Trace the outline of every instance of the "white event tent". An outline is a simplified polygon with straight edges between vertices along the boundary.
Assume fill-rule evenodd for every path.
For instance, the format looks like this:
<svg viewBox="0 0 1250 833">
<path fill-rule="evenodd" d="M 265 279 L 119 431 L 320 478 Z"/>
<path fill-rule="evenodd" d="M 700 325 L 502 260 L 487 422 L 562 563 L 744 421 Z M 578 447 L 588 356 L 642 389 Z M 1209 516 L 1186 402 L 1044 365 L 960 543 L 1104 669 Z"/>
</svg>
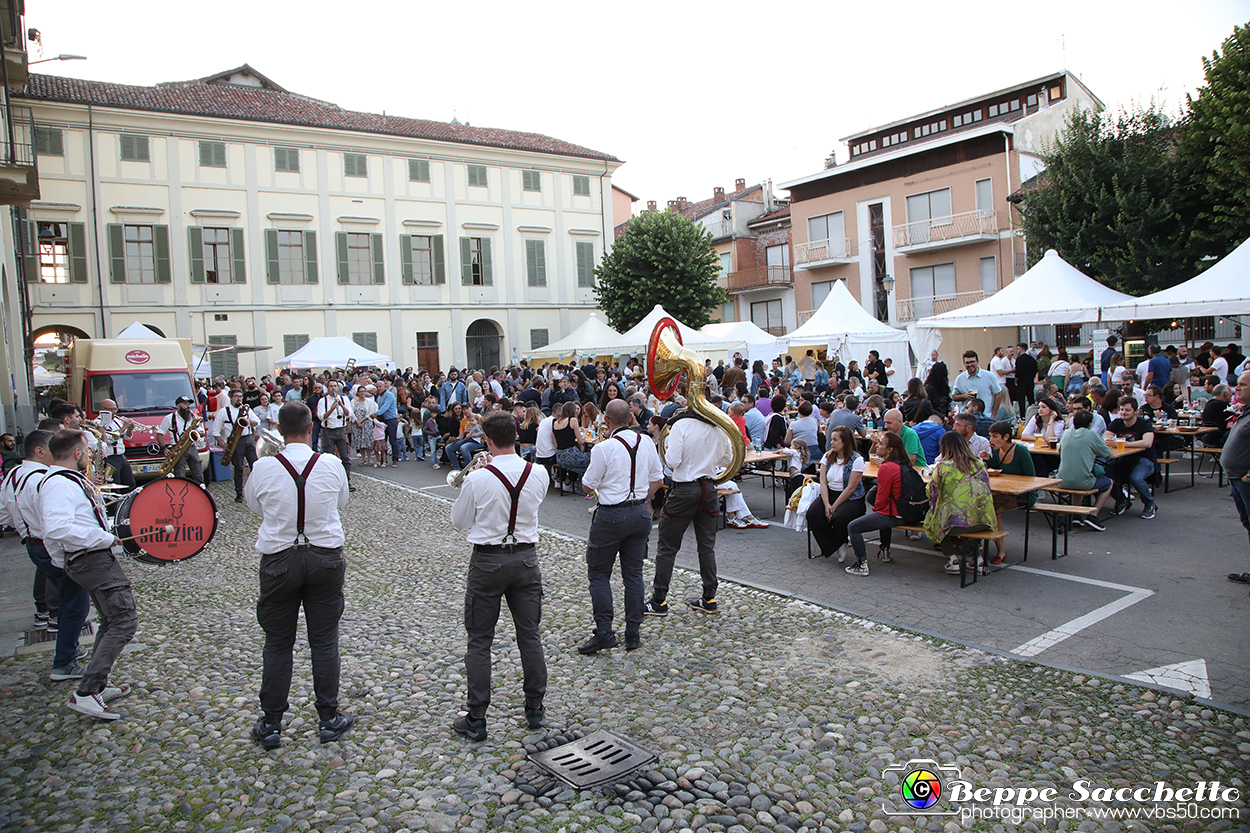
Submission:
<svg viewBox="0 0 1250 833">
<path fill-rule="evenodd" d="M 739 356 L 748 360 L 748 367 L 758 360 L 768 363 L 779 354 L 777 338 L 752 322 L 746 321 L 707 324 L 698 331 L 705 337 L 740 340 L 744 346 L 731 348 L 727 351 L 729 360 Z"/>
<path fill-rule="evenodd" d="M 540 348 L 528 351 L 523 355 L 530 359 L 566 359 L 576 354 L 584 356 L 604 355 L 593 350 L 597 346 L 612 343 L 619 339 L 621 334 L 616 331 L 599 318 L 597 312 L 592 311 L 589 315 L 588 319 L 564 338 Z"/>
<path fill-rule="evenodd" d="M 783 352 L 803 347 L 825 346 L 831 355 L 836 354 L 846 362 L 853 358 L 862 361 L 870 350 L 876 350 L 881 358 L 891 358 L 896 366 L 910 374 L 912 366 L 909 354 L 909 339 L 907 333 L 878 320 L 858 303 L 847 288 L 845 280 L 837 280 L 826 298 L 808 321 L 790 333 L 778 339 L 778 348 Z"/>
<path fill-rule="evenodd" d="M 1211 316 L 1250 316 L 1250 238 L 1222 259 L 1195 277 L 1178 285 L 1152 294 L 1103 307 L 1102 311 L 1103 319 L 1113 321 L 1122 320 Z"/>
<path fill-rule="evenodd" d="M 716 354 L 745 348 L 746 342 L 742 337 L 706 335 L 682 323 L 665 311 L 659 303 L 641 321 L 610 343 L 599 345 L 587 345 L 584 355 L 644 355 L 652 332 L 657 322 L 663 318 L 668 317 L 676 321 L 684 345 L 701 354 Z"/>
<path fill-rule="evenodd" d="M 279 368 L 306 369 L 314 369 L 344 367 L 350 359 L 354 358 L 357 366 L 386 366 L 392 361 L 390 356 L 371 351 L 361 346 L 348 337 L 315 337 L 294 353 L 276 360 L 275 366 Z"/>
<path fill-rule="evenodd" d="M 979 302 L 944 313 L 919 319 L 918 327 L 959 328 L 1008 327 L 1090 323 L 1100 321 L 1100 309 L 1134 299 L 1094 280 L 1066 262 L 1054 249 L 1047 251 L 1041 261 L 993 295 Z"/>
</svg>

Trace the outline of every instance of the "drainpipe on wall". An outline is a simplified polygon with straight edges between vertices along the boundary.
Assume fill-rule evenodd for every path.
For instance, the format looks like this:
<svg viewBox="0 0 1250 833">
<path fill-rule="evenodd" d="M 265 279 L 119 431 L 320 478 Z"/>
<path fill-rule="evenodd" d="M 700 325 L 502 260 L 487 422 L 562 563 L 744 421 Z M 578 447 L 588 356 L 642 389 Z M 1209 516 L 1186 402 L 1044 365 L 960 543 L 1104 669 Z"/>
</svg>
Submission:
<svg viewBox="0 0 1250 833">
<path fill-rule="evenodd" d="M 1010 134 L 1004 134 L 1004 144 L 1006 180 L 1006 190 L 1008 195 L 1012 194 L 1010 186 L 1011 177 Z M 1011 258 L 1012 279 L 1014 282 L 1014 225 L 1011 206 L 1008 202 L 1009 242 L 1009 251 Z M 1000 278 L 999 285 L 1000 291 L 1005 285 L 1006 281 Z"/>
<path fill-rule="evenodd" d="M 100 338 L 107 338 L 107 319 L 105 311 L 105 285 L 103 279 L 98 230 L 97 182 L 94 143 L 93 115 L 92 106 L 88 103 L 89 128 L 88 132 L 89 146 L 90 182 L 89 194 L 90 198 L 90 212 L 96 245 L 94 246 L 97 271 L 97 282 L 99 293 L 98 305 L 100 316 Z"/>
</svg>

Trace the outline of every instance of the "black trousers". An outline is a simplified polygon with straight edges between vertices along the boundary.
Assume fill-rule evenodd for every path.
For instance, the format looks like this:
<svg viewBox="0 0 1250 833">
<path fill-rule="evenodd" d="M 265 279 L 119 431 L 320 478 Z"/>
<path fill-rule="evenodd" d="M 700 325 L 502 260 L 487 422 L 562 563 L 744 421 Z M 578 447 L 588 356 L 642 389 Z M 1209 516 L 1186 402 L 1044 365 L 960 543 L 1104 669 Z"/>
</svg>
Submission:
<svg viewBox="0 0 1250 833">
<path fill-rule="evenodd" d="M 187 450 L 175 465 L 173 473 L 176 477 L 188 476 L 194 483 L 202 485 L 204 481 L 203 465 L 200 460 L 198 450 L 193 446 Z"/>
<path fill-rule="evenodd" d="M 136 486 L 136 481 L 133 474 L 131 466 L 127 458 L 123 455 L 111 455 L 106 458 L 107 465 L 112 466 L 115 470 L 112 481 L 116 484 L 122 485 L 129 489 L 134 489 Z"/>
<path fill-rule="evenodd" d="M 333 428 L 327 428 L 323 427 L 321 432 L 322 450 L 327 453 L 336 453 L 343 465 L 346 474 L 350 479 L 351 471 L 351 449 L 347 437 L 347 427 Z"/>
<path fill-rule="evenodd" d="M 658 602 L 666 601 L 676 557 L 686 530 L 693 521 L 701 576 L 703 599 L 708 600 L 715 599 L 718 586 L 714 546 L 719 513 L 719 498 L 714 483 L 709 480 L 674 482 L 669 490 L 661 513 L 658 532 L 655 576 L 653 582 L 653 599 Z"/>
<path fill-rule="evenodd" d="M 866 513 L 865 499 L 861 497 L 856 499 L 848 499 L 839 506 L 830 520 L 827 516 L 823 500 L 815 500 L 808 509 L 806 516 L 808 526 L 822 556 L 828 557 L 849 540 L 847 528 L 850 522 Z M 829 491 L 829 500 L 832 505 L 841 493 Z"/>
<path fill-rule="evenodd" d="M 278 724 L 289 707 L 288 699 L 292 676 L 293 652 L 301 606 L 303 607 L 311 658 L 316 707 L 320 720 L 330 720 L 337 714 L 340 679 L 339 624 L 344 607 L 345 562 L 341 548 L 331 549 L 313 546 L 300 546 L 261 556 L 257 619 L 265 634 L 260 702 L 267 723 Z"/>
<path fill-rule="evenodd" d="M 249 470 L 258 459 L 253 435 L 241 437 L 236 447 L 231 462 L 234 483 L 237 497 L 243 495 L 244 482 L 243 467 L 245 462 Z"/>
<path fill-rule="evenodd" d="M 624 592 L 626 631 L 638 633 L 644 614 L 644 594 L 643 565 L 646 557 L 653 516 L 645 503 L 634 506 L 617 506 L 601 507 L 596 510 L 589 534 L 587 549 L 587 572 L 593 613 L 597 632 L 613 631 L 614 609 L 610 580 L 614 565 L 619 554 Z"/>
<path fill-rule="evenodd" d="M 510 552 L 481 552 L 475 548 L 470 563 L 466 584 L 464 612 L 467 646 L 465 657 L 468 714 L 475 719 L 485 717 L 491 698 L 491 652 L 502 600 L 506 598 L 513 621 L 522 665 L 525 706 L 533 709 L 542 705 L 547 686 L 547 669 L 540 631 L 543 589 L 537 549 L 532 544 Z"/>
</svg>

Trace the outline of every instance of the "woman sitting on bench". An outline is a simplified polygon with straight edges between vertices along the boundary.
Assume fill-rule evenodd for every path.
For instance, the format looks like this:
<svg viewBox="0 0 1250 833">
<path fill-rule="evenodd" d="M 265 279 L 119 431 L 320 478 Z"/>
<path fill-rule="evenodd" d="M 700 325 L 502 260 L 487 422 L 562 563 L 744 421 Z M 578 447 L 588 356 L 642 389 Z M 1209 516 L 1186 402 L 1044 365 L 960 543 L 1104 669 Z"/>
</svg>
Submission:
<svg viewBox="0 0 1250 833">
<path fill-rule="evenodd" d="M 938 542 L 942 551 L 949 558 L 944 570 L 949 574 L 960 575 L 960 556 L 956 553 L 957 537 L 967 532 L 983 532 L 992 529 L 996 519 L 989 479 L 983 462 L 972 453 L 967 441 L 958 432 L 947 432 L 940 442 L 941 460 L 933 470 L 928 487 L 930 509 L 924 520 L 924 530 L 932 541 Z M 984 558 L 978 555 L 976 570 L 984 570 Z"/>
<path fill-rule="evenodd" d="M 1006 475 L 1036 476 L 1032 456 L 1024 445 L 1015 441 L 1011 424 L 1006 421 L 997 421 L 989 429 L 989 439 L 992 450 L 987 467 L 1000 470 Z M 1037 491 L 1031 491 L 1019 496 L 1007 495 L 993 495 L 994 510 L 996 517 L 995 530 L 1003 531 L 1003 515 L 1008 511 L 1020 508 L 1031 508 L 1037 501 Z M 990 563 L 996 565 L 1003 563 L 1005 555 L 1004 540 L 994 541 L 997 551 Z"/>
</svg>

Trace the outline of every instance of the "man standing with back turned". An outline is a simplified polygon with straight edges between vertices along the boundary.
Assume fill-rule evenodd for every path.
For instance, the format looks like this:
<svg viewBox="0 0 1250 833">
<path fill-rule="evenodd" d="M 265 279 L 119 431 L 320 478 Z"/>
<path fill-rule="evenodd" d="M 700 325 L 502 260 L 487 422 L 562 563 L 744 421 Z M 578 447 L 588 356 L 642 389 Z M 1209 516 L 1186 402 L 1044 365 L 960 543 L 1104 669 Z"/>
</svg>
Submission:
<svg viewBox="0 0 1250 833">
<path fill-rule="evenodd" d="M 251 737 L 268 750 L 281 746 L 281 719 L 287 710 L 299 613 L 302 604 L 308 636 L 321 744 L 337 740 L 355 723 L 353 717 L 338 710 L 340 675 L 339 622 L 344 609 L 344 534 L 338 511 L 348 504 L 348 479 L 340 461 L 331 454 L 315 454 L 311 448 L 312 414 L 307 406 L 298 401 L 285 403 L 279 411 L 279 429 L 287 446 L 278 455 L 258 460 L 246 487 L 247 506 L 262 517 L 256 547 L 261 556 L 257 619 L 265 633 L 260 701 L 263 715 L 252 728 Z"/>
<path fill-rule="evenodd" d="M 453 730 L 472 741 L 484 741 L 487 736 L 486 713 L 490 703 L 492 647 L 502 597 L 506 596 L 514 624 L 522 663 L 526 721 L 530 729 L 542 728 L 545 718 L 544 699 L 547 683 L 547 669 L 539 628 L 541 617 L 542 583 L 538 554 L 538 513 L 549 486 L 545 471 L 515 455 L 516 422 L 511 414 L 497 410 L 485 415 L 481 423 L 491 461 L 486 467 L 470 472 L 463 480 L 461 492 L 450 512 L 454 528 L 470 531 L 467 537 L 473 548 L 466 584 L 464 615 L 468 644 L 465 659 L 467 682 L 467 714 L 454 721 Z"/>
</svg>

